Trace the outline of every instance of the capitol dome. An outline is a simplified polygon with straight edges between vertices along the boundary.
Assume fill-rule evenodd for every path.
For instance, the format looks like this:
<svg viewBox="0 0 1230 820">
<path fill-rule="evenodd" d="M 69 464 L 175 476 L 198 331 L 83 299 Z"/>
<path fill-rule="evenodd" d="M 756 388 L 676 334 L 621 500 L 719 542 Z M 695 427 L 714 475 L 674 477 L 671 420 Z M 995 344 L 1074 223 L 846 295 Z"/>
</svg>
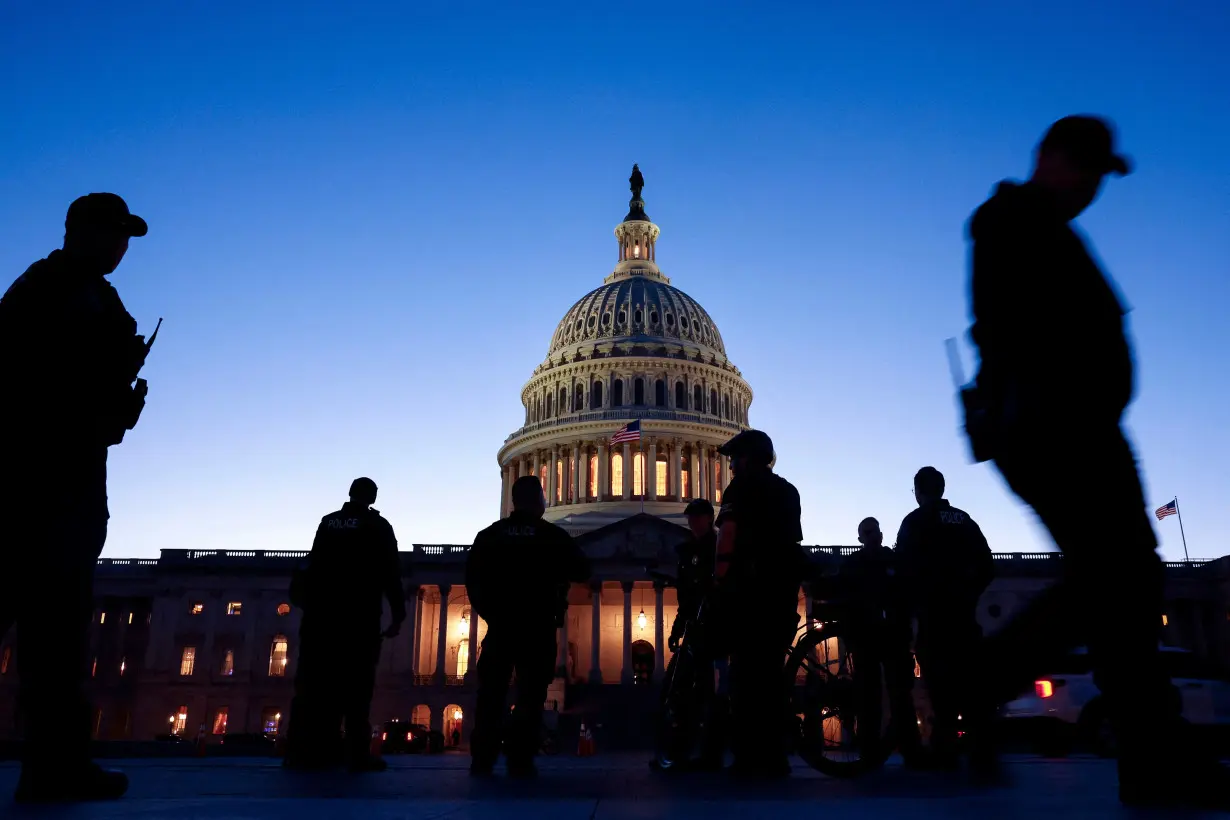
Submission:
<svg viewBox="0 0 1230 820">
<path fill-rule="evenodd" d="M 501 515 L 511 509 L 510 486 L 521 475 L 539 475 L 548 499 L 547 518 L 578 534 L 643 511 L 682 523 L 684 506 L 695 497 L 718 503 L 730 479 L 729 463 L 716 453 L 716 447 L 747 427 L 752 391 L 729 359 L 716 323 L 695 299 L 673 285 L 656 264 L 656 245 L 661 231 L 644 212 L 643 178 L 635 165 L 630 181 L 633 194 L 627 216 L 615 229 L 619 255 L 614 269 L 600 285 L 575 302 L 557 326 L 545 357 L 522 390 L 524 425 L 508 437 L 498 455 L 503 485 Z M 640 437 L 619 433 L 630 424 Z"/>
</svg>

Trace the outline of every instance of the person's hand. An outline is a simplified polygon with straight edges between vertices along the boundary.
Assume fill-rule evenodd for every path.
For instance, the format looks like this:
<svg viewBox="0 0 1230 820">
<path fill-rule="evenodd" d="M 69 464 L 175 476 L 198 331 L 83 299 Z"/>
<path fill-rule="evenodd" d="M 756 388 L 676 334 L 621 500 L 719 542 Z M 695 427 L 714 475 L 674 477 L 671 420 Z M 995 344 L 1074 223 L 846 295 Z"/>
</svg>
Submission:
<svg viewBox="0 0 1230 820">
<path fill-rule="evenodd" d="M 393 621 L 389 627 L 382 633 L 382 637 L 389 639 L 397 637 L 399 635 L 402 621 Z"/>
</svg>

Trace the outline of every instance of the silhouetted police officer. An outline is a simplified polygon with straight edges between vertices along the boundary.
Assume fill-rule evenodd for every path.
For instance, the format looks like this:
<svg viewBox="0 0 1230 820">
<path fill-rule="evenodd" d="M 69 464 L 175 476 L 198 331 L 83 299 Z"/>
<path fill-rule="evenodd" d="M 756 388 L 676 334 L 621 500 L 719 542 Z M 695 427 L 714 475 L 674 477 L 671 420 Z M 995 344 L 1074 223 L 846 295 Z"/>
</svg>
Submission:
<svg viewBox="0 0 1230 820">
<path fill-rule="evenodd" d="M 1034 509 L 1064 555 L 1062 580 L 1037 597 L 988 643 L 984 666 L 995 673 L 988 681 L 991 698 L 999 703 L 1017 696 L 1073 646 L 1086 640 L 1098 684 L 1118 733 L 1120 799 L 1131 804 L 1195 804 L 1230 807 L 1230 771 L 1196 750 L 1180 717 L 1180 699 L 1159 656 L 1164 575 L 1134 453 L 1120 423 L 1134 393 L 1134 360 L 1124 318 L 1127 310 L 1112 280 L 1100 268 L 1071 222 L 1095 200 L 1108 176 L 1129 174 L 1130 163 L 1116 152 L 1112 125 L 1097 116 L 1068 116 L 1054 123 L 1038 145 L 1031 177 L 1025 184 L 1003 181 L 970 220 L 972 337 L 981 358 L 974 391 L 966 391 L 967 427 L 977 460 L 992 460 L 1012 490 Z M 1140 719 L 1141 704 L 1147 704 L 1149 720 Z"/>
<path fill-rule="evenodd" d="M 92 609 L 94 566 L 105 542 L 109 515 L 107 504 L 107 453 L 136 423 L 144 403 L 145 381 L 133 385 L 148 348 L 107 277 L 117 269 L 132 238 L 146 235 L 147 225 L 115 194 L 97 193 L 78 198 L 68 209 L 63 248 L 38 261 L 13 283 L 0 301 L 0 377 L 5 387 L 0 422 L 5 438 L 0 466 L 0 503 L 6 524 L 0 571 L 0 594 L 17 629 L 17 661 L 25 736 L 22 773 L 16 796 L 20 800 L 117 798 L 127 790 L 124 774 L 100 769 L 89 761 L 90 709 L 82 690 Z"/>
<path fill-rule="evenodd" d="M 956 764 L 959 715 L 970 714 L 972 703 L 969 698 L 976 668 L 973 662 L 983 634 L 977 620 L 977 604 L 994 574 L 992 553 L 979 527 L 967 513 L 952 506 L 943 497 L 945 486 L 943 475 L 933 467 L 923 467 L 913 479 L 918 508 L 904 518 L 897 537 L 896 552 L 898 576 L 907 613 L 918 620 L 917 653 L 933 711 L 932 746 L 934 761 L 942 767 Z"/>
<path fill-rule="evenodd" d="M 686 719 L 687 729 L 676 738 L 675 748 L 670 751 L 672 771 L 708 771 L 722 769 L 728 704 L 723 692 L 720 696 L 715 687 L 715 664 L 725 661 L 717 659 L 713 642 L 702 640 L 692 648 L 697 669 L 695 699 L 687 705 L 692 707 Z M 714 587 L 717 532 L 714 525 L 715 513 L 712 503 L 705 499 L 694 499 L 684 510 L 692 537 L 676 546 L 677 560 L 676 583 L 678 608 L 667 643 L 672 653 L 678 652 L 686 629 L 695 624 L 700 607 Z M 700 755 L 696 760 L 688 760 L 697 727 L 703 722 Z M 662 768 L 662 762 L 655 760 L 655 768 Z M 674 653 L 671 663 L 677 662 Z"/>
<path fill-rule="evenodd" d="M 922 766 L 921 745 L 913 696 L 914 680 L 914 660 L 910 649 L 912 626 L 904 608 L 896 577 L 896 558 L 892 550 L 883 545 L 883 536 L 877 518 L 866 518 L 858 526 L 860 549 L 843 559 L 834 585 L 849 608 L 849 640 L 861 693 L 859 713 L 860 725 L 879 726 L 882 718 L 882 683 L 887 685 L 894 740 L 908 767 Z M 865 742 L 864 755 L 874 752 L 873 744 L 880 736 L 872 732 L 860 732 L 859 740 Z"/>
<path fill-rule="evenodd" d="M 371 731 L 369 716 L 382 637 L 395 638 L 407 613 L 396 537 L 390 524 L 371 506 L 377 498 L 377 485 L 369 478 L 357 478 L 350 487 L 350 500 L 339 510 L 323 517 L 305 565 L 292 582 L 291 601 L 303 610 L 295 696 L 291 711 L 286 766 L 309 769 L 332 765 L 337 759 L 339 725 L 345 724 L 344 757 L 351 771 L 383 771 L 388 764 L 370 753 Z M 381 634 L 383 599 L 388 601 L 392 619 L 390 627 Z"/>
<path fill-rule="evenodd" d="M 722 622 L 730 637 L 732 742 L 735 774 L 772 777 L 789 776 L 790 770 L 785 743 L 789 713 L 789 694 L 783 674 L 784 661 L 798 625 L 797 605 L 806 562 L 800 544 L 802 539 L 800 498 L 795 487 L 772 471 L 774 452 L 770 436 L 759 430 L 746 430 L 718 449 L 720 454 L 730 457 L 733 479 L 725 491 L 717 520 L 718 532 L 716 564 Z"/>
<path fill-rule="evenodd" d="M 537 773 L 533 762 L 540 743 L 544 702 L 555 669 L 556 629 L 563 621 L 567 606 L 566 592 L 571 583 L 588 580 L 590 570 L 587 558 L 563 529 L 542 519 L 546 506 L 540 480 L 533 476 L 521 476 L 512 486 L 513 513 L 478 533 L 467 559 L 465 585 L 473 611 L 488 624 L 476 670 L 479 686 L 471 745 L 471 774 L 490 775 L 499 756 L 502 738 L 510 776 L 531 777 Z M 505 722 L 508 690 L 514 670 L 517 678 L 517 695 L 512 717 Z"/>
</svg>

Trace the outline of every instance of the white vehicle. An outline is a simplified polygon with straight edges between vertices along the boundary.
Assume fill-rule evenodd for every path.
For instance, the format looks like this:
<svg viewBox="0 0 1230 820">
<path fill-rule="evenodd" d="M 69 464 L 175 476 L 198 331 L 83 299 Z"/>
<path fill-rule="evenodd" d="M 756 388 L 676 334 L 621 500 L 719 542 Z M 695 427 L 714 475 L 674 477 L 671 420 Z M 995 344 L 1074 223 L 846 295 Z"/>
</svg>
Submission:
<svg viewBox="0 0 1230 820">
<path fill-rule="evenodd" d="M 1064 754 L 1079 745 L 1104 756 L 1114 756 L 1115 744 L 1099 691 L 1094 682 L 1087 651 L 1082 648 L 1068 655 L 1060 669 L 1035 681 L 1034 690 L 1008 703 L 1000 713 L 1007 726 L 1027 734 L 1043 754 Z M 1163 645 L 1160 658 L 1181 696 L 1184 719 L 1224 749 L 1230 736 L 1230 675 L 1189 651 Z M 1140 703 L 1140 721 L 1149 722 L 1153 711 L 1149 703 Z"/>
</svg>

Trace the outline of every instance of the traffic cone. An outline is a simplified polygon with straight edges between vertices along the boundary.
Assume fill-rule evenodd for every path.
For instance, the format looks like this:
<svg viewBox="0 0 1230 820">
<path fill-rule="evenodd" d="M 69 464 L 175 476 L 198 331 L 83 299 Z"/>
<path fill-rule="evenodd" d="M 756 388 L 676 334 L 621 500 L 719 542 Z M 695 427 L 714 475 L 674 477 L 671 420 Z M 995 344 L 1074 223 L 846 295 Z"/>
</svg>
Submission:
<svg viewBox="0 0 1230 820">
<path fill-rule="evenodd" d="M 205 734 L 205 728 L 203 724 L 201 724 L 196 739 L 196 753 L 199 758 L 205 756 L 206 745 Z"/>
<path fill-rule="evenodd" d="M 378 728 L 373 728 L 369 752 L 373 758 L 381 758 L 383 742 L 385 738 L 385 733 Z"/>
</svg>

